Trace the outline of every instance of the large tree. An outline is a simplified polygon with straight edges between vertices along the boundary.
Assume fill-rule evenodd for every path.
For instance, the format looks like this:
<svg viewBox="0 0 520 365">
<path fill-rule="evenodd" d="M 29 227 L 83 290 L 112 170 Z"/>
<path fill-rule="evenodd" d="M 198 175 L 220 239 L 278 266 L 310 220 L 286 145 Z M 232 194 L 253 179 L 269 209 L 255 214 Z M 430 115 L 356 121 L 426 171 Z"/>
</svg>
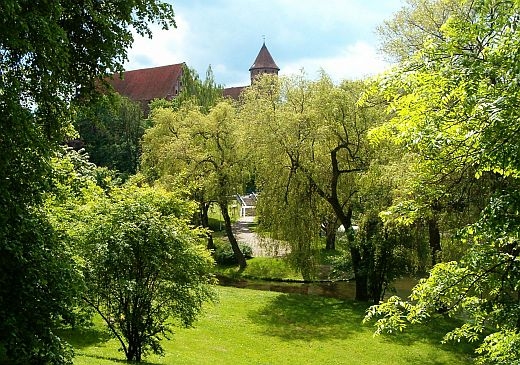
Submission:
<svg viewBox="0 0 520 365">
<path fill-rule="evenodd" d="M 112 189 L 108 198 L 102 197 L 85 201 L 86 205 L 80 208 L 78 224 L 70 230 L 77 250 L 81 252 L 85 263 L 83 272 L 86 288 L 82 297 L 103 319 L 112 334 L 119 342 L 128 361 L 140 362 L 147 353 L 163 354 L 160 339 L 166 337 L 175 323 L 187 326 L 191 325 L 205 302 L 215 297 L 211 288 L 213 260 L 205 247 L 201 232 L 190 227 L 189 222 L 195 206 L 185 200 L 182 194 L 169 192 L 158 187 L 150 188 L 129 185 L 119 189 Z"/>
<path fill-rule="evenodd" d="M 465 14 L 469 14 L 469 9 L 468 2 L 456 0 L 406 0 L 402 8 L 394 14 L 392 18 L 385 21 L 377 29 L 381 43 L 380 47 L 383 52 L 393 60 L 401 61 L 405 60 L 418 51 L 420 51 L 426 42 L 433 43 L 440 43 L 444 41 L 446 34 L 440 29 L 449 17 L 454 14 L 461 16 Z"/>
<path fill-rule="evenodd" d="M 159 108 L 168 108 L 177 111 L 185 104 L 195 105 L 204 114 L 208 114 L 215 105 L 222 100 L 222 86 L 215 82 L 211 66 L 207 69 L 205 78 L 203 81 L 196 71 L 184 65 L 181 79 L 182 87 L 180 94 L 170 102 L 163 99 L 154 100 L 151 104 L 152 111 Z M 208 249 L 215 249 L 212 232 L 209 229 L 209 218 L 208 213 L 214 198 L 209 191 L 205 188 L 204 184 L 199 184 L 192 192 L 192 198 L 199 203 L 198 215 L 195 224 L 199 224 L 208 229 Z M 153 171 L 149 160 L 145 156 L 143 167 L 144 167 L 149 179 L 153 179 L 160 178 Z"/>
<path fill-rule="evenodd" d="M 176 111 L 166 108 L 155 109 L 151 117 L 154 121 L 154 127 L 149 129 L 145 135 L 143 145 L 143 170 L 145 174 L 156 175 L 163 184 L 176 184 L 190 185 L 193 191 L 202 193 L 204 201 L 213 201 L 217 203 L 223 216 L 226 233 L 237 261 L 243 269 L 246 265 L 246 260 L 240 249 L 233 233 L 228 208 L 229 199 L 239 192 L 241 187 L 242 152 L 239 143 L 238 127 L 233 106 L 224 101 L 216 105 L 207 115 L 201 112 L 198 106 L 188 102 L 183 104 L 180 109 Z"/>
<path fill-rule="evenodd" d="M 372 154 L 366 135 L 369 129 L 381 121 L 382 109 L 371 105 L 358 103 L 365 89 L 364 83 L 346 81 L 337 87 L 325 74 L 316 81 L 310 81 L 301 76 L 279 79 L 265 77 L 257 81 L 246 94 L 241 111 L 244 122 L 250 129 L 250 140 L 255 147 L 254 151 L 257 173 L 257 185 L 261 192 L 260 204 L 261 224 L 277 238 L 283 239 L 291 243 L 293 254 L 303 274 L 311 275 L 307 268 L 312 257 L 313 245 L 319 234 L 324 212 L 332 213 L 347 231 L 351 228 L 357 198 L 359 177 L 369 168 Z M 368 275 L 365 262 L 372 259 L 370 253 L 352 241 L 349 246 L 356 283 L 356 299 L 368 300 Z"/>
<path fill-rule="evenodd" d="M 441 235 L 450 235 L 462 224 L 474 221 L 485 205 L 485 199 L 489 194 L 491 181 L 487 178 L 482 179 L 476 184 L 475 171 L 471 166 L 463 170 L 452 167 L 448 159 L 436 159 L 438 152 L 431 146 L 425 147 L 419 138 L 416 146 L 423 146 L 422 154 L 427 153 L 435 158 L 427 157 L 429 164 L 416 157 L 414 148 L 402 150 L 403 157 L 407 159 L 407 164 L 401 164 L 406 172 L 406 178 L 401 181 L 400 190 L 395 196 L 396 204 L 385 213 L 387 220 L 399 221 L 403 223 L 418 222 L 427 226 L 432 264 L 447 259 L 453 258 L 453 247 L 445 247 L 447 242 L 441 243 Z M 409 60 L 426 48 L 433 49 L 437 47 L 442 48 L 450 36 L 445 30 L 445 22 L 452 17 L 470 23 L 475 16 L 475 10 L 470 1 L 408 0 L 400 11 L 378 28 L 382 42 L 382 49 L 384 53 L 401 61 L 401 69 L 399 74 L 414 70 L 416 65 Z M 452 108 L 447 101 L 452 90 L 446 90 L 445 99 L 439 104 L 447 108 Z M 441 108 L 436 118 L 441 118 L 445 110 Z M 426 128 L 420 132 L 426 134 L 434 130 Z M 440 100 L 431 98 L 431 106 Z M 402 143 L 404 139 L 395 138 L 397 144 Z M 442 160 L 443 170 L 439 169 L 438 163 Z M 478 42 L 488 42 L 485 38 Z M 429 139 L 424 138 L 427 144 Z M 401 128 L 407 123 L 402 123 Z M 404 92 L 404 88 L 398 92 Z"/>
<path fill-rule="evenodd" d="M 446 335 L 446 339 L 478 341 L 479 362 L 487 364 L 508 364 L 518 362 L 520 338 L 519 265 L 519 212 L 518 180 L 520 165 L 517 140 L 519 115 L 517 106 L 520 92 L 517 80 L 520 55 L 520 33 L 518 29 L 520 10 L 518 2 L 478 0 L 466 3 L 469 9 L 465 16 L 454 14 L 441 26 L 445 41 L 424 48 L 384 81 L 397 116 L 385 131 L 394 134 L 417 158 L 417 163 L 425 173 L 416 176 L 417 184 L 424 182 L 429 196 L 451 195 L 452 177 L 473 176 L 473 184 L 484 181 L 488 191 L 477 190 L 487 202 L 477 222 L 462 225 L 457 241 L 466 248 L 461 260 L 436 264 L 429 276 L 415 287 L 409 302 L 395 297 L 369 311 L 369 318 L 381 316 L 377 323 L 378 332 L 393 331 L 405 328 L 408 322 L 414 323 L 424 321 L 440 312 L 454 316 L 462 315 L 463 324 Z M 432 185 L 432 177 L 437 177 L 437 183 Z"/>
<path fill-rule="evenodd" d="M 0 139 L 0 359 L 18 363 L 68 363 L 71 357 L 64 352 L 64 343 L 57 338 L 53 329 L 60 318 L 65 318 L 75 297 L 70 258 L 40 210 L 41 194 L 48 187 L 49 166 L 48 161 L 53 150 L 70 131 L 70 101 L 75 98 L 86 100 L 96 89 L 97 82 L 109 73 L 121 70 L 127 48 L 133 43 L 132 27 L 141 35 L 151 35 L 147 22 L 157 20 L 164 28 L 175 24 L 171 5 L 153 0 L 139 0 L 122 2 L 89 0 L 80 2 L 60 1 L 28 1 L 6 0 L 0 6 L 2 15 L 0 21 L 0 113 L 2 120 Z"/>
</svg>

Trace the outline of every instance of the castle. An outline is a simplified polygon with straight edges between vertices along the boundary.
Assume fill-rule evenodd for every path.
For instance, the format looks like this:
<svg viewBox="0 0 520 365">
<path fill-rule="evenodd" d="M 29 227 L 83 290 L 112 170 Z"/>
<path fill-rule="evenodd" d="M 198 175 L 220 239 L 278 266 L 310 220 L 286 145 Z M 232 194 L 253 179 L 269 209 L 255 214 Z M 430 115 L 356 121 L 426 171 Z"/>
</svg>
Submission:
<svg viewBox="0 0 520 365">
<path fill-rule="evenodd" d="M 185 63 L 176 64 L 128 71 L 124 72 L 123 77 L 115 75 L 109 82 L 118 93 L 132 100 L 140 103 L 146 111 L 149 102 L 155 99 L 163 99 L 170 100 L 176 97 L 182 91 L 182 71 Z M 253 64 L 249 69 L 251 84 L 257 76 L 265 73 L 278 75 L 279 69 L 264 42 Z M 223 96 L 237 99 L 242 91 L 246 86 L 232 87 L 223 89 Z"/>
</svg>

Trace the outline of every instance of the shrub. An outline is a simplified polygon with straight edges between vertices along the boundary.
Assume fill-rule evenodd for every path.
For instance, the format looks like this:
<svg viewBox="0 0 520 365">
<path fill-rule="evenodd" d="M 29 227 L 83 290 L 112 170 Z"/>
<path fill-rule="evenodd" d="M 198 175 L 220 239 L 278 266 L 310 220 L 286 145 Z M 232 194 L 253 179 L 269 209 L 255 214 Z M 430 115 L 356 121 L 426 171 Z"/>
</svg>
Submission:
<svg viewBox="0 0 520 365">
<path fill-rule="evenodd" d="M 214 259 L 218 265 L 231 265 L 238 264 L 238 262 L 234 255 L 231 247 L 228 242 L 220 240 L 216 240 L 216 249 L 213 255 Z M 253 257 L 252 253 L 252 249 L 250 246 L 243 244 L 239 244 L 239 247 L 246 259 L 250 259 Z"/>
</svg>

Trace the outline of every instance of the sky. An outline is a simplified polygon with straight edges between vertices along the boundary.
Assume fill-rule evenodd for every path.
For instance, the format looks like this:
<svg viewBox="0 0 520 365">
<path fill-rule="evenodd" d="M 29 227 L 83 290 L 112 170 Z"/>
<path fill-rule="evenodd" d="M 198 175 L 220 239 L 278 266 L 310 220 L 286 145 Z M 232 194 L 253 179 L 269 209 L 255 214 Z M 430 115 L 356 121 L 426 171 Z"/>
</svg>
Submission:
<svg viewBox="0 0 520 365">
<path fill-rule="evenodd" d="M 128 61 L 125 65 L 125 70 L 131 70 L 186 62 L 188 66 L 194 69 L 203 77 L 210 64 L 217 83 L 228 87 L 249 85 L 249 71 L 264 41 L 280 70 L 280 75 L 298 74 L 303 70 L 308 78 L 316 78 L 322 68 L 336 83 L 346 79 L 356 79 L 377 74 L 390 66 L 378 50 L 379 43 L 375 28 L 403 6 L 402 0 L 265 0 L 261 1 L 229 0 L 176 0 L 171 2 L 174 8 L 177 27 L 164 32 L 158 26 L 152 26 L 154 37 L 150 39 L 136 35 L 133 47 L 128 52 Z"/>
</svg>

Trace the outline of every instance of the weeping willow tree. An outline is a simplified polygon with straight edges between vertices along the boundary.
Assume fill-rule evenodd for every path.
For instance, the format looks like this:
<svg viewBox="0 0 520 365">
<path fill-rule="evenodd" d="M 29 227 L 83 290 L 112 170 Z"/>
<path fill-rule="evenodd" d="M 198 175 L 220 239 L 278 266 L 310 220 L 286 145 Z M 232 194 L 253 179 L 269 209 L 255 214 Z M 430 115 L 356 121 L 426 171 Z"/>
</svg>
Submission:
<svg viewBox="0 0 520 365">
<path fill-rule="evenodd" d="M 279 79 L 267 76 L 257 81 L 246 93 L 241 110 L 243 124 L 248 125 L 251 131 L 249 139 L 254 148 L 257 183 L 261 193 L 260 200 L 261 226 L 270 231 L 274 237 L 288 242 L 295 262 L 304 275 L 312 275 L 312 254 L 316 246 L 324 216 L 331 213 L 347 230 L 351 227 L 356 203 L 359 179 L 369 166 L 372 152 L 366 137 L 369 128 L 381 121 L 380 108 L 357 104 L 366 86 L 361 82 L 344 82 L 338 86 L 334 85 L 328 76 L 324 74 L 316 81 L 305 80 L 304 75 Z M 367 277 L 363 262 L 372 258 L 365 257 L 354 243 L 349 248 L 356 280 L 356 297 L 361 300 L 369 299 Z"/>
<path fill-rule="evenodd" d="M 239 145 L 239 135 L 237 131 L 234 108 L 227 101 L 221 101 L 206 116 L 197 105 L 188 102 L 182 105 L 180 109 L 176 111 L 168 108 L 156 108 L 152 115 L 155 125 L 146 132 L 144 137 L 142 167 L 145 174 L 150 175 L 155 175 L 160 183 L 173 186 L 182 185 L 190 187 L 191 191 L 200 195 L 204 202 L 216 202 L 222 212 L 226 233 L 236 258 L 242 268 L 246 268 L 246 260 L 238 245 L 231 226 L 231 220 L 228 209 L 228 200 L 241 190 L 241 180 L 242 154 Z"/>
</svg>

